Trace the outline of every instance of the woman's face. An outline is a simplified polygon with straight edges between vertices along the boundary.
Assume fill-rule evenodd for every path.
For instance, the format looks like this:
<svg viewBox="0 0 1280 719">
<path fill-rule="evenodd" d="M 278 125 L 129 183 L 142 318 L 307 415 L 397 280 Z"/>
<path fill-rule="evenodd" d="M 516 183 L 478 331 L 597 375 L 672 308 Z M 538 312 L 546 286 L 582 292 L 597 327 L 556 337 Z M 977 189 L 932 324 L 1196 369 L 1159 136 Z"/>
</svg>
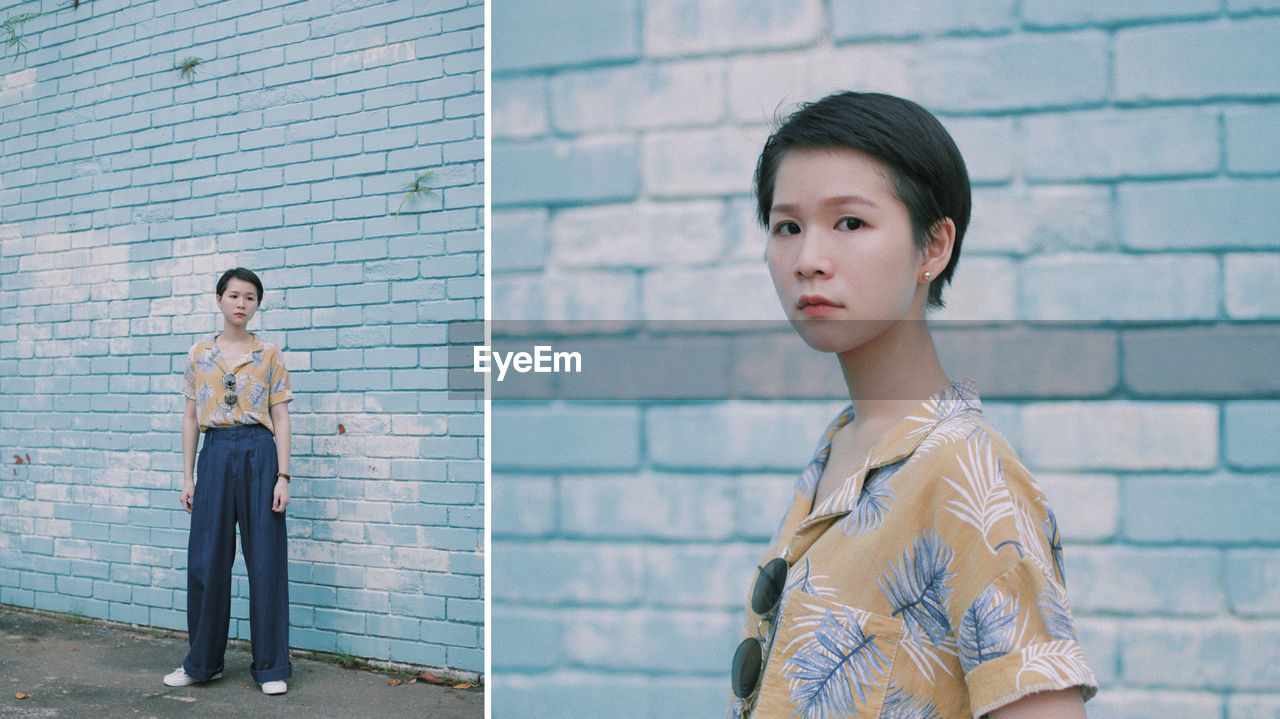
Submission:
<svg viewBox="0 0 1280 719">
<path fill-rule="evenodd" d="M 256 288 L 252 283 L 238 278 L 233 277 L 228 282 L 222 295 L 218 296 L 218 303 L 227 323 L 244 328 L 257 310 L 259 300 Z"/>
<path fill-rule="evenodd" d="M 854 149 L 794 149 L 783 156 L 777 171 L 768 229 L 767 260 L 777 293 L 790 322 L 805 341 L 816 349 L 829 352 L 846 352 L 861 347 L 901 319 L 923 319 L 928 285 L 924 278 L 926 256 L 916 247 L 907 207 L 894 195 L 887 168 L 879 161 Z"/>
</svg>

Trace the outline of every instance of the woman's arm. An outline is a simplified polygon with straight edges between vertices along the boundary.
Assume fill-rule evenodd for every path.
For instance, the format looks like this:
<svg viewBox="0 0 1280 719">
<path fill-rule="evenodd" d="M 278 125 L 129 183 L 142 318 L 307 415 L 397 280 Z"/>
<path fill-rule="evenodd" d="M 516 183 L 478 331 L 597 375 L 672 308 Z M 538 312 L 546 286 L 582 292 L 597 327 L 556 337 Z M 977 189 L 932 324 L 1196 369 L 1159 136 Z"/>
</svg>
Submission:
<svg viewBox="0 0 1280 719">
<path fill-rule="evenodd" d="M 184 471 L 183 486 L 180 496 L 180 503 L 187 512 L 191 514 L 194 491 L 194 470 L 196 451 L 199 433 L 196 402 L 188 398 L 185 403 L 182 430 L 183 464 Z"/>
<path fill-rule="evenodd" d="M 1034 693 L 989 714 L 990 719 L 1082 719 L 1086 716 L 1081 693 L 1078 687 L 1067 689 Z"/>
<path fill-rule="evenodd" d="M 269 410 L 274 431 L 278 465 L 278 471 L 289 475 L 290 450 L 291 446 L 291 430 L 287 402 L 279 402 L 270 406 Z M 274 493 L 273 511 L 283 512 L 289 501 L 288 481 L 282 477 L 277 477 Z"/>
</svg>

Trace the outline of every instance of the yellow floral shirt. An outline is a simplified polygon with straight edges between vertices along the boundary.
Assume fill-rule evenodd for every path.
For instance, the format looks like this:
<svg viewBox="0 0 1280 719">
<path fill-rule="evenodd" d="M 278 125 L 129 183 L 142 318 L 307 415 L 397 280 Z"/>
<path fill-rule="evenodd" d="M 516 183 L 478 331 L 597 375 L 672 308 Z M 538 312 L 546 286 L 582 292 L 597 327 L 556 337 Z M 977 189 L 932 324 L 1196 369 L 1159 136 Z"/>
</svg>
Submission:
<svg viewBox="0 0 1280 719">
<path fill-rule="evenodd" d="M 851 717 L 936 719 L 984 715 L 1034 692 L 1079 687 L 1087 701 L 1098 687 L 1078 644 L 1065 590 L 1059 529 L 1045 496 L 1003 438 L 982 419 L 979 399 L 971 382 L 963 381 L 922 403 L 872 448 L 861 467 L 815 509 L 812 501 L 836 431 L 853 418 L 851 407 L 833 421 L 800 480 L 796 496 L 762 563 L 781 556 L 790 564 L 780 604 L 772 621 L 761 622 L 747 603 L 747 634 L 762 637 L 766 656 L 757 697 L 732 701 L 730 716 L 775 719 L 831 719 Z"/>
<path fill-rule="evenodd" d="M 196 402 L 199 427 L 202 432 L 208 428 L 260 423 L 274 432 L 269 410 L 269 406 L 293 400 L 288 371 L 283 361 L 280 348 L 252 334 L 253 342 L 247 354 L 233 361 L 224 357 L 213 339 L 197 342 L 190 351 L 182 389 L 184 396 Z M 237 402 L 229 407 L 224 401 L 228 390 L 223 379 L 226 374 L 235 374 Z"/>
</svg>

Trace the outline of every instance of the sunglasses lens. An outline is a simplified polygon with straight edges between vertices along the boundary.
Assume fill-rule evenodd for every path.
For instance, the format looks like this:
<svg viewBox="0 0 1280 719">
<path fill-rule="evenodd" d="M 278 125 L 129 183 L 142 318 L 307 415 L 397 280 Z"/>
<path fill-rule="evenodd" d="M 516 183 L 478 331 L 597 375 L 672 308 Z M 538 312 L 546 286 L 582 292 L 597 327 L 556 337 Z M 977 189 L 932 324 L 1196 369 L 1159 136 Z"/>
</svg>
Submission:
<svg viewBox="0 0 1280 719">
<path fill-rule="evenodd" d="M 228 392 L 224 397 L 224 403 L 229 406 L 234 406 L 238 401 L 238 396 L 233 392 Z"/>
<path fill-rule="evenodd" d="M 731 677 L 735 696 L 744 699 L 751 695 L 759 681 L 762 662 L 762 647 L 760 641 L 752 636 L 741 642 L 737 649 L 733 658 Z"/>
<path fill-rule="evenodd" d="M 763 616 L 771 612 L 777 605 L 782 595 L 789 566 L 786 560 L 780 557 L 772 560 L 761 569 L 753 589 L 751 602 L 753 611 L 758 615 Z"/>
</svg>

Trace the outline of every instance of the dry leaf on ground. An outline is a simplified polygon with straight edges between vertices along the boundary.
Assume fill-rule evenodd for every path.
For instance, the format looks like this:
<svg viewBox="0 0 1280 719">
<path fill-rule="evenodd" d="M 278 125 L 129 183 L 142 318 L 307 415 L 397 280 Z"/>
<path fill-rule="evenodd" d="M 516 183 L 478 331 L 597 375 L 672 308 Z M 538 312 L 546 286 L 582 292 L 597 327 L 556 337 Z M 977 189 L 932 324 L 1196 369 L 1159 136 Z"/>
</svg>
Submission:
<svg viewBox="0 0 1280 719">
<path fill-rule="evenodd" d="M 448 681 L 428 672 L 424 671 L 418 675 L 418 678 L 428 683 L 444 685 L 449 683 Z"/>
<path fill-rule="evenodd" d="M 22 692 L 16 692 L 15 697 L 20 700 L 29 698 L 29 694 Z"/>
<path fill-rule="evenodd" d="M 458 689 L 468 689 L 473 688 L 477 686 L 476 684 L 468 683 L 460 683 L 458 684 L 454 684 L 451 688 Z"/>
</svg>

